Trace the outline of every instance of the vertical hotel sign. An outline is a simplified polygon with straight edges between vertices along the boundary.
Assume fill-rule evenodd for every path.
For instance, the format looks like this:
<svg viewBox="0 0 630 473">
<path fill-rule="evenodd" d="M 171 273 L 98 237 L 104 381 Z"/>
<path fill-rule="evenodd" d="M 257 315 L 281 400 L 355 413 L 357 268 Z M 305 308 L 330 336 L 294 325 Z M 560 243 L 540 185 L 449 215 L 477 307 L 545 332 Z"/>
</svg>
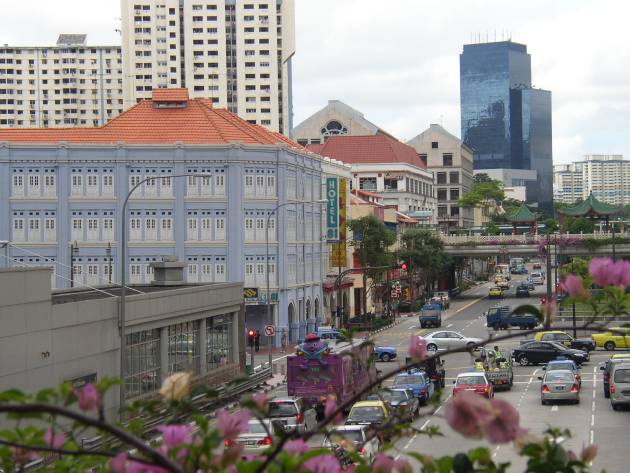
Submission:
<svg viewBox="0 0 630 473">
<path fill-rule="evenodd" d="M 326 236 L 328 242 L 339 242 L 339 180 L 335 177 L 328 177 L 326 181 L 326 197 L 327 201 L 326 216 Z"/>
<path fill-rule="evenodd" d="M 336 267 L 347 267 L 346 235 L 347 231 L 346 225 L 347 219 L 346 211 L 347 203 L 347 183 L 346 179 L 340 178 L 339 181 L 339 196 L 338 200 L 339 204 L 339 239 L 338 243 L 334 244 L 331 253 L 331 266 Z"/>
</svg>

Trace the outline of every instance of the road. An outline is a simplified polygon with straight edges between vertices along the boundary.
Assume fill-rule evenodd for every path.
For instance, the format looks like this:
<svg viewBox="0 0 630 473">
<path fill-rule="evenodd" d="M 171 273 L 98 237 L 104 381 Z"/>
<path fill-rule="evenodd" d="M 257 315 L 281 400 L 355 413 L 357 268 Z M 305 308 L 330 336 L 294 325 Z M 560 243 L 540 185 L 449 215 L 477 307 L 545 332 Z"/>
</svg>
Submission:
<svg viewBox="0 0 630 473">
<path fill-rule="evenodd" d="M 522 426 L 535 435 L 541 435 L 551 426 L 571 429 L 572 437 L 564 440 L 565 446 L 579 454 L 583 446 L 592 443 L 598 444 L 598 455 L 593 465 L 593 472 L 606 468 L 609 473 L 621 473 L 629 470 L 630 453 L 626 447 L 628 438 L 627 427 L 630 422 L 630 411 L 613 411 L 608 400 L 604 398 L 599 364 L 609 357 L 610 353 L 599 350 L 591 354 L 591 361 L 582 367 L 582 379 L 581 402 L 577 405 L 566 404 L 543 406 L 540 401 L 540 382 L 537 377 L 542 373 L 540 366 L 514 367 L 515 383 L 510 391 L 498 392 L 496 396 L 507 400 L 519 409 Z M 437 425 L 445 436 L 432 438 L 422 435 L 399 439 L 390 454 L 403 457 L 406 452 L 429 453 L 434 456 L 450 454 L 478 446 L 484 442 L 467 440 L 449 428 L 442 416 L 452 390 L 452 382 L 458 373 L 471 369 L 472 360 L 469 354 L 452 354 L 444 357 L 447 374 L 447 383 L 442 403 L 433 415 L 424 415 L 414 422 L 415 427 L 423 429 L 430 425 Z M 483 313 L 498 301 L 487 299 L 486 295 L 491 283 L 486 283 L 469 292 L 466 298 L 455 299 L 446 313 L 441 330 L 446 329 L 456 331 L 468 336 L 486 338 L 490 332 L 486 328 Z M 417 317 L 410 317 L 400 324 L 375 336 L 377 344 L 397 347 L 398 361 L 376 364 L 384 373 L 392 370 L 405 360 L 410 333 L 422 334 L 432 330 L 419 329 Z M 512 445 L 489 446 L 497 462 L 512 462 L 514 468 L 510 471 L 524 471 L 524 462 Z M 545 293 L 545 286 L 539 286 L 529 299 L 514 297 L 514 284 L 522 276 L 512 276 L 512 287 L 500 303 L 510 305 L 525 303 L 539 304 L 539 298 Z M 508 348 L 517 346 L 520 341 L 516 338 L 500 345 Z M 419 463 L 410 459 L 416 471 L 420 471 Z M 321 439 L 316 437 L 312 441 L 313 445 L 321 445 Z M 276 394 L 282 394 L 282 388 Z"/>
</svg>

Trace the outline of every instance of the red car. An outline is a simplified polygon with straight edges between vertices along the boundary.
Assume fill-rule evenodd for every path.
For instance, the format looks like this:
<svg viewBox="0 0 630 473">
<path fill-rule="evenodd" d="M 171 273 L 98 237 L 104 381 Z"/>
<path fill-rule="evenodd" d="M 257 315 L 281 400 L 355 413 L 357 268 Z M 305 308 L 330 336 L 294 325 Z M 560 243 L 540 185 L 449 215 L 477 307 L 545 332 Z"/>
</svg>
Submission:
<svg viewBox="0 0 630 473">
<path fill-rule="evenodd" d="M 489 382 L 484 373 L 478 372 L 472 372 L 468 373 L 462 373 L 458 375 L 456 380 L 452 382 L 454 383 L 453 395 L 455 397 L 459 393 L 466 391 L 474 392 L 490 399 L 494 396 L 494 392 L 493 385 Z"/>
</svg>

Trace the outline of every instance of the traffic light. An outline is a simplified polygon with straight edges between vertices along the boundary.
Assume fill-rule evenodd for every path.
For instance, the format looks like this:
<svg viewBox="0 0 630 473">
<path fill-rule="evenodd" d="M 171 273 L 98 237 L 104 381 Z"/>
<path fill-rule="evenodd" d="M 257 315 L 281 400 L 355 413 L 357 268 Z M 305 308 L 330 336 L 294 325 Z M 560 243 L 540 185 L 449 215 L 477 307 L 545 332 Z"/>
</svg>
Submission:
<svg viewBox="0 0 630 473">
<path fill-rule="evenodd" d="M 403 269 L 401 270 L 407 271 L 409 267 L 408 263 L 403 261 L 404 262 L 402 262 L 398 264 L 398 268 Z"/>
<path fill-rule="evenodd" d="M 250 347 L 253 347 L 254 345 L 255 337 L 255 333 L 253 329 L 249 329 L 248 332 L 248 343 Z"/>
</svg>

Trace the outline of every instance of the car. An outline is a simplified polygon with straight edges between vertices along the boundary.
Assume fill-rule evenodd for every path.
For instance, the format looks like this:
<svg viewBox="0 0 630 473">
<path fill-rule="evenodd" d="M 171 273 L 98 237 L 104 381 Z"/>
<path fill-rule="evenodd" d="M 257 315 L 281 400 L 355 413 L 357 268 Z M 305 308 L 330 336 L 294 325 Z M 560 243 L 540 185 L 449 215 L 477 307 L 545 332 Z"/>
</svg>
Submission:
<svg viewBox="0 0 630 473">
<path fill-rule="evenodd" d="M 545 405 L 550 402 L 562 400 L 571 401 L 577 404 L 580 400 L 579 394 L 580 392 L 580 386 L 574 374 L 571 370 L 554 370 L 546 372 L 544 376 L 537 377 L 542 381 L 541 386 L 541 404 Z"/>
<path fill-rule="evenodd" d="M 235 441 L 226 439 L 225 446 L 228 447 L 235 443 L 243 447 L 243 454 L 260 454 L 277 441 L 277 438 L 274 433 L 271 421 L 265 420 L 251 419 L 248 423 L 247 430 L 244 432 L 238 435 Z"/>
<path fill-rule="evenodd" d="M 418 398 L 414 396 L 413 391 L 409 389 L 397 388 L 386 389 L 378 393 L 369 395 L 367 399 L 370 400 L 381 400 L 386 402 L 397 415 L 400 419 L 407 420 L 413 419 L 418 413 L 420 403 Z"/>
<path fill-rule="evenodd" d="M 545 280 L 543 275 L 539 272 L 532 272 L 530 276 L 531 281 L 536 285 L 543 285 Z"/>
<path fill-rule="evenodd" d="M 384 362 L 388 362 L 395 359 L 397 356 L 397 351 L 395 347 L 385 346 L 376 346 L 373 353 L 374 357 L 378 360 Z"/>
<path fill-rule="evenodd" d="M 532 267 L 534 271 L 535 270 L 541 270 L 542 268 L 542 264 L 539 262 L 534 262 Z"/>
<path fill-rule="evenodd" d="M 542 368 L 543 371 L 547 372 L 559 370 L 568 370 L 572 372 L 575 376 L 581 389 L 581 374 L 578 366 L 573 360 L 565 358 L 558 358 L 560 359 L 553 360 L 549 362 L 544 366 Z"/>
<path fill-rule="evenodd" d="M 385 424 L 390 419 L 391 413 L 389 407 L 384 401 L 378 400 L 368 400 L 357 402 L 353 405 L 344 425 L 369 425 L 377 427 Z"/>
<path fill-rule="evenodd" d="M 493 286 L 495 287 L 491 287 L 488 293 L 488 297 L 491 298 L 502 298 L 503 296 L 503 289 L 499 286 Z"/>
<path fill-rule="evenodd" d="M 287 432 L 297 430 L 298 433 L 304 433 L 308 432 L 317 426 L 317 415 L 316 410 L 305 398 L 297 397 L 283 397 L 274 399 L 268 401 L 267 410 L 267 418 L 274 421 L 279 421 Z"/>
<path fill-rule="evenodd" d="M 495 284 L 503 290 L 507 290 L 510 288 L 510 284 L 508 280 L 506 279 L 500 279 L 502 280 Z"/>
<path fill-rule="evenodd" d="M 427 349 L 430 351 L 444 350 L 465 348 L 469 350 L 477 349 L 476 345 L 482 343 L 482 338 L 467 337 L 457 332 L 451 331 L 437 331 L 425 335 L 421 335 L 427 342 Z"/>
<path fill-rule="evenodd" d="M 588 352 L 569 348 L 556 342 L 548 342 L 530 341 L 516 348 L 512 352 L 512 358 L 522 366 L 533 364 L 547 363 L 561 356 L 571 359 L 580 365 L 586 362 L 590 359 Z"/>
<path fill-rule="evenodd" d="M 424 404 L 434 395 L 435 388 L 433 380 L 429 377 L 425 371 L 413 369 L 406 372 L 400 373 L 395 376 L 393 382 L 393 388 L 410 390 L 419 401 L 420 404 Z"/>
<path fill-rule="evenodd" d="M 516 288 L 515 295 L 518 297 L 528 297 L 530 296 L 530 292 L 529 285 L 524 283 L 520 283 Z"/>
<path fill-rule="evenodd" d="M 563 331 L 556 330 L 554 331 L 545 331 L 539 332 L 534 335 L 534 340 L 539 341 L 551 341 L 559 343 L 571 348 L 583 350 L 587 351 L 591 351 L 595 349 L 596 345 L 593 339 L 589 337 L 587 338 L 575 338 Z"/>
<path fill-rule="evenodd" d="M 528 277 L 525 281 L 525 285 L 526 283 L 530 291 L 534 291 L 536 286 L 532 280 L 531 277 Z"/>
<path fill-rule="evenodd" d="M 342 425 L 331 428 L 325 435 L 322 447 L 332 449 L 336 444 L 342 447 L 346 450 L 353 451 L 366 460 L 367 464 L 371 464 L 380 448 L 380 443 L 378 437 L 371 434 L 368 426 L 364 425 Z"/>
<path fill-rule="evenodd" d="M 614 410 L 618 410 L 623 405 L 630 405 L 630 363 L 619 363 L 612 366 L 610 378 L 610 397 L 611 405 Z"/>
<path fill-rule="evenodd" d="M 610 377 L 612 369 L 615 364 L 624 363 L 630 363 L 630 353 L 625 353 L 623 354 L 615 354 L 611 356 L 611 358 L 601 365 L 599 369 L 603 371 L 603 383 L 604 397 L 609 399 L 610 395 Z"/>
<path fill-rule="evenodd" d="M 323 340 L 338 340 L 342 341 L 343 337 L 339 331 L 330 326 L 320 326 L 315 333 Z"/>
<path fill-rule="evenodd" d="M 459 394 L 466 391 L 474 392 L 490 399 L 494 396 L 494 389 L 492 383 L 487 378 L 485 374 L 480 372 L 470 372 L 466 373 L 461 373 L 457 375 L 456 380 L 453 381 L 454 386 L 452 395 L 455 397 Z"/>
<path fill-rule="evenodd" d="M 620 348 L 630 348 L 630 328 L 624 327 L 611 327 L 605 332 L 592 334 L 591 336 L 595 343 L 596 347 L 602 347 L 607 350 L 610 351 Z"/>
</svg>

